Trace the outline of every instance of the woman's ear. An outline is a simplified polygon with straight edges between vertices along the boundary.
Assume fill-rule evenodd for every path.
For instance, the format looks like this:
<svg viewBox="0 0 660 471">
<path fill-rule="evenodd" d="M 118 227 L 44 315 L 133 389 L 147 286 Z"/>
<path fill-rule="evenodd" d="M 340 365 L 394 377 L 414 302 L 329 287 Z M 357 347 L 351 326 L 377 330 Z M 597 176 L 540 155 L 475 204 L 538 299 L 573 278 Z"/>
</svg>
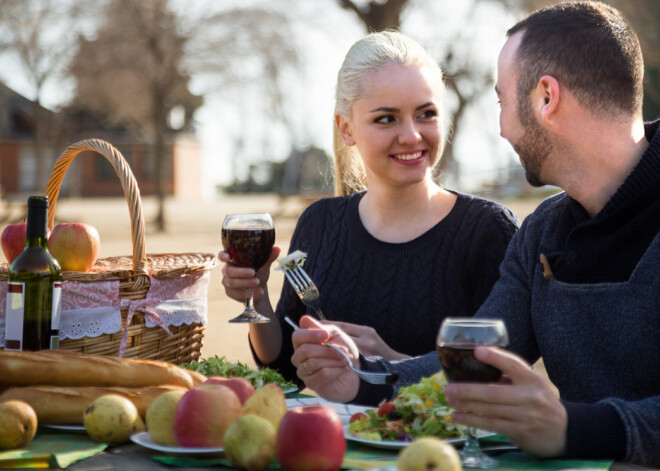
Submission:
<svg viewBox="0 0 660 471">
<path fill-rule="evenodd" d="M 344 142 L 347 146 L 351 146 L 355 144 L 355 141 L 352 135 L 351 126 L 350 121 L 341 114 L 335 115 L 335 120 L 339 134 Z"/>
<path fill-rule="evenodd" d="M 546 74 L 545 76 L 541 77 L 533 94 L 532 102 L 534 103 L 536 111 L 538 110 L 540 121 L 544 121 L 553 120 L 559 108 L 560 94 L 560 87 L 557 79 Z"/>
</svg>

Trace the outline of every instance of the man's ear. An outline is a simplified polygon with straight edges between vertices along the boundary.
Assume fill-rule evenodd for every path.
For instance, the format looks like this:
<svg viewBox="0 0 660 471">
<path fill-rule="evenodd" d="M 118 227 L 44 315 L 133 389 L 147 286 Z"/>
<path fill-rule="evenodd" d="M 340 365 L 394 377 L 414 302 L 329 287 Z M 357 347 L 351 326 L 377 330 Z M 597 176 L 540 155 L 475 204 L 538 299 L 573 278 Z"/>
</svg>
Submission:
<svg viewBox="0 0 660 471">
<path fill-rule="evenodd" d="M 553 120 L 559 108 L 560 97 L 560 88 L 559 83 L 556 78 L 548 75 L 545 75 L 540 78 L 536 88 L 532 94 L 532 102 L 537 113 L 540 121 L 544 121 Z"/>
<path fill-rule="evenodd" d="M 352 135 L 351 125 L 350 121 L 340 114 L 335 115 L 335 120 L 339 134 L 342 139 L 347 146 L 351 146 L 355 144 L 355 141 Z"/>
</svg>

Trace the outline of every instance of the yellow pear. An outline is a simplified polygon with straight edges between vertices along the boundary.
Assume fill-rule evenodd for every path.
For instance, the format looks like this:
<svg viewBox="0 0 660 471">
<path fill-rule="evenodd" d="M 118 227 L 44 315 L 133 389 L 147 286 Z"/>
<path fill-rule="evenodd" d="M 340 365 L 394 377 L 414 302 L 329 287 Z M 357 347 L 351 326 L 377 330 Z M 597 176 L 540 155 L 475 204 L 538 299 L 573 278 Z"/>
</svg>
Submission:
<svg viewBox="0 0 660 471">
<path fill-rule="evenodd" d="M 185 394 L 186 390 L 176 390 L 168 391 L 161 394 L 151 403 L 146 413 L 146 426 L 152 438 L 156 443 L 167 446 L 176 446 L 178 445 L 174 437 L 173 430 L 173 423 L 176 407 L 181 397 Z"/>
<path fill-rule="evenodd" d="M 266 469 L 275 456 L 276 431 L 268 420 L 253 414 L 247 414 L 241 416 L 231 424 L 225 433 L 223 440 L 224 453 L 234 467 L 251 471 L 257 471 Z"/>
<path fill-rule="evenodd" d="M 416 471 L 421 470 L 444 471 L 461 471 L 462 467 L 460 458 L 455 448 L 451 445 L 436 437 L 427 436 L 416 439 L 399 453 L 398 460 L 398 471 Z"/>
<path fill-rule="evenodd" d="M 269 383 L 256 390 L 254 394 L 246 400 L 242 408 L 242 415 L 253 414 L 261 417 L 269 421 L 273 426 L 276 431 L 282 418 L 287 410 L 285 396 L 281 388 L 277 384 Z"/>
<path fill-rule="evenodd" d="M 36 433 L 38 422 L 37 416 L 33 408 L 28 404 L 19 400 L 11 400 L 0 403 L 0 450 L 21 448 L 29 443 L 34 437 Z"/>
<path fill-rule="evenodd" d="M 128 398 L 115 394 L 107 394 L 97 398 L 86 408 L 83 414 L 83 423 L 87 432 L 92 439 L 101 442 L 115 444 L 128 443 L 131 435 L 145 430 L 145 426 L 135 405 Z"/>
</svg>

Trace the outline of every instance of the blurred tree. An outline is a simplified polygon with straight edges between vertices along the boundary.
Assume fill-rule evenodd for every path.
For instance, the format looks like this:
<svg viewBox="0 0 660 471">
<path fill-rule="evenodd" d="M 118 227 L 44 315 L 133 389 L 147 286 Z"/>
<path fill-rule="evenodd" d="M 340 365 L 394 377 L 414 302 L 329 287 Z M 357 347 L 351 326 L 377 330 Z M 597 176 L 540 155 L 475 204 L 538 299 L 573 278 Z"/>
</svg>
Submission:
<svg viewBox="0 0 660 471">
<path fill-rule="evenodd" d="M 104 22 L 94 39 L 80 39 L 80 51 L 70 70 L 79 83 L 73 105 L 105 117 L 112 124 L 124 126 L 151 136 L 156 160 L 156 182 L 159 208 L 155 223 L 158 230 L 164 230 L 164 184 L 167 168 L 164 156 L 165 137 L 169 131 L 168 119 L 173 108 L 181 105 L 186 111 L 186 126 L 190 127 L 193 113 L 202 103 L 201 97 L 189 92 L 191 76 L 206 77 L 208 85 L 205 93 L 220 91 L 226 93 L 234 85 L 265 79 L 271 84 L 269 97 L 273 107 L 277 108 L 280 90 L 277 86 L 279 65 L 293 62 L 296 57 L 288 44 L 286 26 L 279 22 L 276 14 L 260 8 L 239 8 L 219 11 L 210 4 L 185 4 L 185 10 L 176 12 L 174 3 L 167 0 L 110 0 L 107 5 Z"/>
<path fill-rule="evenodd" d="M 353 11 L 367 28 L 367 31 L 382 31 L 388 28 L 399 28 L 401 23 L 401 16 L 408 3 L 408 0 L 370 0 L 366 2 L 362 1 L 344 0 L 338 0 L 341 7 Z"/>
<path fill-rule="evenodd" d="M 33 109 L 34 131 L 34 144 L 36 163 L 36 189 L 45 188 L 49 162 L 44 147 L 44 125 L 42 102 L 44 88 L 47 82 L 61 78 L 69 60 L 75 51 L 75 43 L 78 33 L 84 25 L 80 20 L 82 11 L 80 2 L 73 0 L 52 1 L 34 0 L 0 0 L 0 53 L 13 56 L 29 81 L 34 91 Z"/>
<path fill-rule="evenodd" d="M 79 51 L 71 66 L 71 72 L 77 82 L 76 94 L 71 105 L 71 109 L 88 110 L 92 115 L 103 117 L 105 121 L 113 125 L 121 125 L 149 136 L 153 146 L 156 189 L 159 205 L 155 222 L 157 229 L 161 231 L 165 229 L 164 210 L 165 191 L 164 184 L 166 176 L 171 171 L 170 162 L 164 158 L 165 139 L 169 129 L 168 120 L 171 111 L 176 105 L 183 106 L 188 117 L 202 104 L 202 99 L 188 91 L 189 76 L 182 71 L 183 46 L 186 40 L 176 29 L 176 17 L 168 7 L 166 0 L 115 0 L 107 3 L 104 22 L 93 39 L 80 38 Z"/>
</svg>

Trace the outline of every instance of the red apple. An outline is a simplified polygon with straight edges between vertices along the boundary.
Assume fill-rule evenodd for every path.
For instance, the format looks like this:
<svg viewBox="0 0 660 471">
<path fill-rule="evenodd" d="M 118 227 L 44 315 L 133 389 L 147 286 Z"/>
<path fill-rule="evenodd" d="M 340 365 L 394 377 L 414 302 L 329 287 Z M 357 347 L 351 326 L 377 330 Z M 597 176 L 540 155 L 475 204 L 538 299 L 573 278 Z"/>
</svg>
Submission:
<svg viewBox="0 0 660 471">
<path fill-rule="evenodd" d="M 310 406 L 294 407 L 285 414 L 280 423 L 277 434 L 276 445 L 276 456 L 283 469 L 287 471 L 325 471 L 338 470 L 342 463 L 346 450 L 346 442 L 343 432 L 342 423 L 338 415 L 332 408 L 321 405 L 312 405 Z"/>
<path fill-rule="evenodd" d="M 211 376 L 202 384 L 218 384 L 230 388 L 238 397 L 241 405 L 245 403 L 245 401 L 255 393 L 255 389 L 251 382 L 244 378 L 238 377 L 229 377 L 229 378 L 217 376 Z"/>
<path fill-rule="evenodd" d="M 57 259 L 63 271 L 74 271 L 87 272 L 92 268 L 99 254 L 100 240 L 98 232 L 93 226 L 82 223 L 61 223 L 55 226 L 48 239 L 48 247 L 50 252 Z"/>
<path fill-rule="evenodd" d="M 12 224 L 6 227 L 2 232 L 0 239 L 1 246 L 8 263 L 10 263 L 22 252 L 26 245 L 26 234 L 27 222 Z"/>
<path fill-rule="evenodd" d="M 175 440 L 181 447 L 222 447 L 224 434 L 227 429 L 241 414 L 241 404 L 235 393 L 227 387 L 214 384 L 203 384 L 187 391 L 178 402 L 175 410 L 173 422 L 173 432 Z"/>
</svg>

